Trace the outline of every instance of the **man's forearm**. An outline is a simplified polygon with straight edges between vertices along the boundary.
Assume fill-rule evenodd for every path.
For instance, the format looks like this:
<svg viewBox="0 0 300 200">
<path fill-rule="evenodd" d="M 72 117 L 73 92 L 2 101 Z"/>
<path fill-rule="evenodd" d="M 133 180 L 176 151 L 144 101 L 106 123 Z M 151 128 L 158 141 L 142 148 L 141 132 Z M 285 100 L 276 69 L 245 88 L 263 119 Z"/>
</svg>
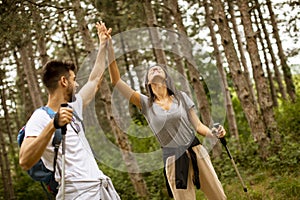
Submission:
<svg viewBox="0 0 300 200">
<path fill-rule="evenodd" d="M 105 43 L 100 42 L 99 48 L 94 66 L 90 74 L 89 78 L 87 82 L 81 89 L 79 92 L 79 93 L 82 98 L 83 103 L 83 107 L 86 107 L 89 103 L 94 97 L 100 86 L 101 80 L 102 82 L 102 77 L 104 73 L 105 69 L 106 48 Z"/>
<path fill-rule="evenodd" d="M 100 81 L 103 74 L 105 70 L 105 66 L 106 52 L 106 45 L 103 41 L 103 43 L 100 42 L 99 48 L 96 59 L 94 66 L 89 77 L 89 80 L 87 81 L 93 81 L 97 79 L 98 81 L 96 82 L 99 82 Z"/>
</svg>

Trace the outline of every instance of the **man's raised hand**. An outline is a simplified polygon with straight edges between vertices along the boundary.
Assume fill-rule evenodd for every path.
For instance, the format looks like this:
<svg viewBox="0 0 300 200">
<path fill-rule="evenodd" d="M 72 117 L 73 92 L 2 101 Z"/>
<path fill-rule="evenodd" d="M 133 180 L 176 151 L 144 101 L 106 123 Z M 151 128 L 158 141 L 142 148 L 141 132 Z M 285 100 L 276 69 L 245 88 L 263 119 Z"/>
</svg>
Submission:
<svg viewBox="0 0 300 200">
<path fill-rule="evenodd" d="M 111 35 L 110 35 L 112 30 L 110 27 L 107 31 L 107 29 L 104 22 L 100 21 L 101 22 L 97 22 L 96 25 L 98 36 L 98 37 L 100 41 L 100 43 L 106 43 L 107 41 L 107 39 L 111 39 Z"/>
</svg>

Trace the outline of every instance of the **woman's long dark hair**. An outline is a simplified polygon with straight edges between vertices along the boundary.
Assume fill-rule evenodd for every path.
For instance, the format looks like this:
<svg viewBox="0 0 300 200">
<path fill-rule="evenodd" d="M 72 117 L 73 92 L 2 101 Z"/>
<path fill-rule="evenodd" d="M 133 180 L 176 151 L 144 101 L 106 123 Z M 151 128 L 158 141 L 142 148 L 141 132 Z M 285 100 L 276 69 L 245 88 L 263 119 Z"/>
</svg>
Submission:
<svg viewBox="0 0 300 200">
<path fill-rule="evenodd" d="M 167 70 L 166 66 L 158 64 L 156 64 L 149 67 L 148 67 L 145 79 L 145 86 L 146 90 L 149 95 L 149 107 L 152 107 L 153 104 L 156 99 L 156 97 L 152 90 L 151 85 L 147 83 L 149 82 L 148 77 L 149 70 L 153 67 L 158 66 L 162 68 L 166 76 L 166 84 L 168 95 L 171 96 L 173 95 L 174 97 L 178 102 L 179 105 L 180 103 L 181 95 L 179 91 L 176 88 L 174 82 L 173 84 L 173 80 L 169 74 Z"/>
</svg>

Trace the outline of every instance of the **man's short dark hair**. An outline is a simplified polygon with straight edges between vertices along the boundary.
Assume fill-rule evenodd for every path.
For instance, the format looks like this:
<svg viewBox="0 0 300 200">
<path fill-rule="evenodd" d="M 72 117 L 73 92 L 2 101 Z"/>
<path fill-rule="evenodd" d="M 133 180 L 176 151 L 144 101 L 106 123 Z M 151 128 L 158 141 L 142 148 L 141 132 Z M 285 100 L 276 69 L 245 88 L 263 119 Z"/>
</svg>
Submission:
<svg viewBox="0 0 300 200">
<path fill-rule="evenodd" d="M 67 76 L 65 77 L 69 78 L 69 70 L 74 71 L 75 74 L 77 72 L 77 68 L 74 64 L 74 63 L 67 61 L 62 61 L 52 60 L 48 62 L 47 62 L 43 68 L 42 76 L 42 80 L 45 86 L 48 90 L 49 92 L 53 92 L 58 86 L 58 81 L 60 80 L 61 76 Z"/>
</svg>

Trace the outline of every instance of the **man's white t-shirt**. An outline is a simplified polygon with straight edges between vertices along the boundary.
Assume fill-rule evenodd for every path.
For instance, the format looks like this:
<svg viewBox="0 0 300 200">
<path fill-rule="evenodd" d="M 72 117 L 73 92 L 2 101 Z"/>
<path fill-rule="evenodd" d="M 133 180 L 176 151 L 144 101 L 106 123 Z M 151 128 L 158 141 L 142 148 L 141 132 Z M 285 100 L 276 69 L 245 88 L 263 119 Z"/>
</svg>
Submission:
<svg viewBox="0 0 300 200">
<path fill-rule="evenodd" d="M 94 184 L 106 175 L 99 169 L 89 144 L 87 140 L 80 120 L 73 116 L 73 119 L 71 123 L 67 125 L 67 130 L 65 142 L 65 178 L 66 184 L 73 184 L 77 182 L 84 182 L 88 188 L 89 183 Z M 32 136 L 37 136 L 41 134 L 46 125 L 52 120 L 45 110 L 41 109 L 37 109 L 33 114 L 27 123 L 26 128 L 25 137 Z M 46 149 L 43 154 L 41 158 L 48 169 L 53 171 L 54 148 L 52 144 L 52 138 L 48 144 Z M 76 101 L 68 104 L 70 105 L 81 119 L 82 121 L 82 99 L 80 95 L 76 95 Z M 57 160 L 55 177 L 56 181 L 60 183 L 61 177 L 62 155 L 62 149 L 60 144 Z"/>
</svg>

